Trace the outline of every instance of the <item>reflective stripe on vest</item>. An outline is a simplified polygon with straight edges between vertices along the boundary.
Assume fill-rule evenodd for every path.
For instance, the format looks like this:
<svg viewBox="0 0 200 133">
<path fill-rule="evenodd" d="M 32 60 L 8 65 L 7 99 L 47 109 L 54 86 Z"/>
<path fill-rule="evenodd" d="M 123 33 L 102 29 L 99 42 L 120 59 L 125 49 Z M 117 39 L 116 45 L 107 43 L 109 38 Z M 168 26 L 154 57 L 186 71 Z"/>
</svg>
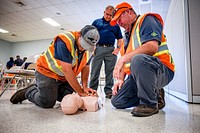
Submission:
<svg viewBox="0 0 200 133">
<path fill-rule="evenodd" d="M 62 72 L 62 67 L 57 64 L 57 62 L 53 57 L 49 49 L 48 49 L 46 53 L 45 52 L 45 57 L 47 61 L 48 65 L 51 70 L 52 71 L 61 76 L 65 76 L 64 75 Z"/>
<path fill-rule="evenodd" d="M 60 34 L 64 36 L 70 41 L 70 45 L 72 49 L 71 50 L 71 56 L 73 57 L 72 62 L 72 67 L 75 66 L 76 62 L 77 57 L 78 58 L 75 51 L 73 43 L 74 44 L 75 43 L 75 39 L 74 35 L 70 32 L 68 32 L 64 34 L 62 33 Z M 68 49 L 69 49 L 69 48 L 68 47 Z"/>
<path fill-rule="evenodd" d="M 139 35 L 139 26 L 138 25 L 141 19 L 141 18 L 140 16 L 137 20 L 135 25 L 134 26 L 131 34 L 132 36 L 130 39 L 130 41 L 127 48 L 126 53 L 128 53 L 140 46 L 139 44 L 141 43 Z M 124 72 L 128 75 L 131 73 L 130 68 L 130 62 L 126 62 L 124 66 Z M 137 30 L 134 30 L 135 29 Z"/>
<path fill-rule="evenodd" d="M 49 48 L 44 55 L 47 62 L 48 66 L 50 69 L 52 71 L 60 76 L 64 76 L 64 75 L 62 71 L 62 66 L 58 64 L 57 60 L 54 58 L 52 54 L 53 54 L 50 49 L 50 47 Z M 52 43 L 51 45 L 52 45 L 51 47 L 54 47 L 54 43 L 57 37 L 60 37 L 62 40 L 63 36 L 69 40 L 70 43 L 70 47 L 69 45 L 68 50 L 72 50 L 69 52 L 71 52 L 71 56 L 73 57 L 72 63 L 73 61 L 72 66 L 75 66 L 76 64 L 76 60 L 77 58 L 76 53 L 74 48 L 75 38 L 73 34 L 69 32 L 68 32 L 65 34 L 62 33 L 58 35 Z"/>
<path fill-rule="evenodd" d="M 140 37 L 140 26 L 142 23 L 141 19 L 144 20 L 143 16 L 144 17 L 149 14 L 143 14 L 145 15 L 140 16 L 137 20 L 135 25 L 137 25 L 133 27 L 133 30 L 131 34 L 131 38 L 129 44 L 129 45 L 133 45 L 132 46 L 132 50 L 126 50 L 130 52 L 131 51 L 137 48 L 142 45 Z M 165 53 L 169 53 L 169 51 L 167 46 L 166 39 L 165 39 L 163 41 L 162 39 L 161 45 L 159 45 L 158 50 L 159 51 L 152 56 L 157 56 L 162 54 Z M 124 71 L 126 74 L 130 74 L 130 63 L 126 63 L 124 66 Z M 162 37 L 165 38 L 164 34 L 162 34 Z M 130 48 L 131 48 L 131 47 L 127 47 L 127 49 Z"/>
</svg>

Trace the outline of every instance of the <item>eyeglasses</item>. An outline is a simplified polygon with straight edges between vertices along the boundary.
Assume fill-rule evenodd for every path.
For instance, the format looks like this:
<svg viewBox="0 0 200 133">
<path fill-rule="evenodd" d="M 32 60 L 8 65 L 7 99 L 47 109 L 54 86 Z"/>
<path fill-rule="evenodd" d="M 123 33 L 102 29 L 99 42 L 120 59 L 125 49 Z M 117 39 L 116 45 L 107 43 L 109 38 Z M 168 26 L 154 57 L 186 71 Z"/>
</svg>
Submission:
<svg viewBox="0 0 200 133">
<path fill-rule="evenodd" d="M 112 14 L 107 13 L 105 12 L 106 15 L 112 17 Z"/>
</svg>

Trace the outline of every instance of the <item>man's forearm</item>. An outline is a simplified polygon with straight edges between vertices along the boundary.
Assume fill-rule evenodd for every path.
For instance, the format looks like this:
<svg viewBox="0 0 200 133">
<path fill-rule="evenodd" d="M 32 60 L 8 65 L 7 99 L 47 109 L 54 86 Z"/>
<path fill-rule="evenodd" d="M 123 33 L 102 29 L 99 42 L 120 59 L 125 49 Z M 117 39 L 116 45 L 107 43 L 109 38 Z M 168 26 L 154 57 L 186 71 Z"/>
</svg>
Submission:
<svg viewBox="0 0 200 133">
<path fill-rule="evenodd" d="M 85 66 L 81 72 L 81 76 L 82 86 L 85 88 L 87 88 L 88 84 L 89 70 L 89 65 Z"/>
</svg>

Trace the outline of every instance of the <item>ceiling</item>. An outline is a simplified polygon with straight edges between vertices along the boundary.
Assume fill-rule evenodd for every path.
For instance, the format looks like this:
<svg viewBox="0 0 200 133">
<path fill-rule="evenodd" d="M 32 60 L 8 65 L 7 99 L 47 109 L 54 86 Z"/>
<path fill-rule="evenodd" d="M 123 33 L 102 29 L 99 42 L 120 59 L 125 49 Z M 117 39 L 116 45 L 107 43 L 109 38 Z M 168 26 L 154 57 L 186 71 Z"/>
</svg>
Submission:
<svg viewBox="0 0 200 133">
<path fill-rule="evenodd" d="M 95 19 L 103 17 L 103 12 L 107 5 L 111 5 L 115 6 L 119 3 L 123 2 L 123 0 L 0 0 L 0 28 L 4 29 L 9 31 L 9 33 L 0 33 L 0 39 L 12 42 L 30 41 L 34 40 L 49 39 L 55 37 L 59 33 L 67 31 L 76 31 L 80 30 L 83 26 L 87 24 L 91 24 Z M 124 0 L 132 5 L 137 14 L 142 14 L 148 12 L 155 12 L 160 14 L 163 18 L 165 20 L 170 2 L 170 0 Z M 62 26 L 57 27 L 53 27 L 42 20 L 42 18 L 47 18 L 45 17 L 50 17 Z M 25 5 L 23 6 L 15 3 L 20 3 Z"/>
</svg>

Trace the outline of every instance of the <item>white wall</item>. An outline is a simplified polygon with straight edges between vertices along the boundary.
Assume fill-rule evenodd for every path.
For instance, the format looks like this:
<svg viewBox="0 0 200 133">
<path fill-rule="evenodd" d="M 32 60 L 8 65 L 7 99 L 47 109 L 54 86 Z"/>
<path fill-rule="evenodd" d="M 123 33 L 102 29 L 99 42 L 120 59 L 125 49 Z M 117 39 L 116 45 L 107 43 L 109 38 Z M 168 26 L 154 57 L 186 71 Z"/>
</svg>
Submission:
<svg viewBox="0 0 200 133">
<path fill-rule="evenodd" d="M 175 76 L 173 80 L 166 88 L 167 88 L 169 93 L 178 97 L 188 102 L 196 103 L 200 103 L 200 92 L 199 90 L 200 84 L 199 80 L 200 76 L 200 72 L 199 70 L 200 66 L 199 62 L 200 63 L 199 59 L 200 55 L 199 51 L 200 49 L 200 33 L 199 35 L 200 28 L 199 24 L 200 18 L 199 11 L 200 1 L 198 0 L 173 0 L 171 2 L 166 21 L 165 25 L 165 29 L 168 41 L 168 45 L 171 51 L 176 67 Z"/>
<path fill-rule="evenodd" d="M 12 49 L 12 45 L 13 46 L 11 43 L 0 39 L 0 63 L 1 61 L 4 65 L 5 66 L 11 55 L 13 47 Z"/>
<path fill-rule="evenodd" d="M 13 43 L 1 40 L 0 41 L 0 61 L 4 63 L 5 65 L 3 66 L 5 66 L 7 61 L 8 61 L 10 56 L 14 57 L 15 60 L 16 56 L 16 55 L 20 55 L 21 59 L 22 58 L 26 56 L 27 57 L 33 54 L 37 53 L 41 53 L 45 51 L 46 51 L 46 50 L 50 44 L 53 39 L 49 39 L 45 40 L 31 41 L 22 42 L 19 42 Z"/>
<path fill-rule="evenodd" d="M 27 57 L 35 53 L 41 53 L 45 51 L 46 51 L 46 50 L 50 44 L 52 40 L 53 39 L 47 39 L 47 40 L 31 41 L 21 42 L 13 43 L 13 49 L 14 49 L 12 54 L 13 56 L 20 55 L 21 59 L 22 58 L 26 56 Z"/>
<path fill-rule="evenodd" d="M 175 93 L 177 93 L 182 94 L 182 98 L 187 101 L 190 99 L 187 96 L 187 92 L 189 85 L 187 81 L 190 81 L 190 79 L 188 79 L 188 66 L 189 62 L 187 52 L 188 54 L 187 49 L 188 43 L 186 35 L 187 32 L 185 26 L 185 16 L 184 1 L 182 0 L 172 0 L 169 8 L 168 13 L 166 20 L 165 27 L 166 35 L 168 40 L 167 41 L 169 48 L 171 51 L 175 64 L 176 68 L 175 72 L 175 76 L 173 80 L 168 86 L 169 92 L 177 96 Z"/>
</svg>

